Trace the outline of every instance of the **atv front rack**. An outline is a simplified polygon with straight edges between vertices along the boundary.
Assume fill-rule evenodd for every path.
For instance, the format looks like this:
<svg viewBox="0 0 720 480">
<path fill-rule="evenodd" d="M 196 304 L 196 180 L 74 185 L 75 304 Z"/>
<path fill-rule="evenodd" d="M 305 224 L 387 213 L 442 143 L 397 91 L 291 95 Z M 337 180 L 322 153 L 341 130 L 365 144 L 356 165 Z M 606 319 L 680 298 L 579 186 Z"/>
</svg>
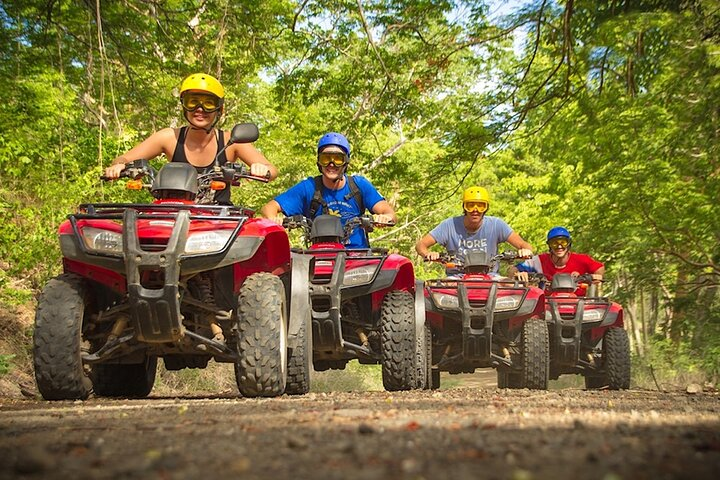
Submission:
<svg viewBox="0 0 720 480">
<path fill-rule="evenodd" d="M 484 279 L 457 279 L 447 278 L 426 280 L 425 288 L 435 311 L 453 311 L 457 313 L 462 324 L 462 359 L 485 364 L 513 366 L 508 358 L 493 353 L 494 334 L 493 329 L 495 323 L 531 313 L 535 309 L 536 300 L 528 298 L 529 287 L 503 285 L 503 281 Z M 498 301 L 511 295 L 520 297 L 513 300 L 518 305 L 513 308 L 502 307 L 500 312 Z M 457 306 L 448 306 L 448 304 L 441 304 L 437 295 L 457 298 Z"/>
<path fill-rule="evenodd" d="M 343 338 L 341 320 L 341 303 L 349 299 L 366 295 L 390 287 L 394 279 L 394 272 L 383 271 L 383 266 L 388 257 L 387 249 L 305 249 L 302 254 L 313 256 L 310 260 L 308 290 L 311 305 L 313 341 L 315 350 L 328 349 L 336 352 L 351 351 L 362 356 L 377 357 L 367 346 L 354 344 Z M 348 262 L 376 262 L 371 279 L 355 285 L 344 285 L 343 281 Z M 314 273 L 321 262 L 332 262 L 332 269 L 330 275 L 319 276 Z"/>
<path fill-rule="evenodd" d="M 80 206 L 81 213 L 68 216 L 74 235 L 61 235 L 61 246 L 65 258 L 105 268 L 125 276 L 130 314 L 130 321 L 135 330 L 137 339 L 142 342 L 153 343 L 176 342 L 188 333 L 182 325 L 180 284 L 181 274 L 185 276 L 235 263 L 252 257 L 262 243 L 262 238 L 254 236 L 239 236 L 240 230 L 247 220 L 246 210 L 228 206 L 107 204 L 86 204 Z M 224 246 L 219 250 L 203 253 L 185 253 L 190 223 L 195 220 L 210 222 L 231 222 L 235 224 Z M 87 248 L 80 229 L 91 225 L 94 220 L 122 221 L 123 253 L 116 254 L 100 252 Z M 158 221 L 171 220 L 173 226 L 165 244 L 153 245 L 152 249 L 143 248 L 138 235 L 138 222 L 144 220 Z M 158 288 L 145 286 L 142 282 L 144 272 L 157 272 L 163 284 Z M 88 221 L 81 226 L 80 221 Z"/>
<path fill-rule="evenodd" d="M 598 326 L 604 322 L 610 310 L 611 303 L 607 298 L 601 297 L 546 297 L 546 319 L 548 323 L 551 339 L 555 349 L 552 357 L 554 362 L 560 365 L 574 367 L 579 364 L 585 368 L 595 368 L 592 364 L 582 359 L 581 350 L 581 339 L 583 332 Z M 564 306 L 574 308 L 574 314 L 562 314 L 560 309 Z"/>
</svg>

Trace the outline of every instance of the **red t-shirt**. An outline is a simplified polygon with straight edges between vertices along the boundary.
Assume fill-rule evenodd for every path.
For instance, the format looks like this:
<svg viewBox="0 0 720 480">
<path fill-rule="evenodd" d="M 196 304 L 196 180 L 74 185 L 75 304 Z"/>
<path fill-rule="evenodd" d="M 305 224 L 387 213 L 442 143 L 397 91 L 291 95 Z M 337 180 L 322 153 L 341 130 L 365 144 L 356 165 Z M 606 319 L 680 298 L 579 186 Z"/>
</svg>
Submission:
<svg viewBox="0 0 720 480">
<path fill-rule="evenodd" d="M 579 253 L 569 252 L 569 258 L 567 264 L 561 267 L 556 267 L 553 263 L 551 259 L 550 253 L 543 253 L 538 255 L 542 268 L 542 272 L 547 278 L 550 283 L 553 277 L 556 273 L 569 273 L 576 272 L 580 275 L 587 274 L 591 274 L 595 272 L 600 268 L 604 266 L 603 262 L 598 262 L 588 255 Z M 575 291 L 577 295 L 585 295 L 585 288 L 579 288 Z"/>
</svg>

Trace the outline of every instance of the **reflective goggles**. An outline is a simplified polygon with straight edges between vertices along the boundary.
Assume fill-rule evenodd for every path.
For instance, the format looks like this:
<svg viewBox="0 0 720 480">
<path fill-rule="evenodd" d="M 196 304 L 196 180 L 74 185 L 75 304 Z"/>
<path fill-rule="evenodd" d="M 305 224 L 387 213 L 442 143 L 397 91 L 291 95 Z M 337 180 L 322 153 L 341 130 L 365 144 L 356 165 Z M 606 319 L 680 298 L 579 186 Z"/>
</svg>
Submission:
<svg viewBox="0 0 720 480">
<path fill-rule="evenodd" d="M 557 238 L 554 238 L 548 241 L 548 245 L 551 249 L 555 250 L 559 248 L 567 249 L 567 248 L 569 244 L 569 240 L 566 238 L 561 237 Z"/>
<path fill-rule="evenodd" d="M 195 111 L 199 106 L 205 113 L 211 113 L 217 111 L 222 105 L 222 100 L 218 97 L 214 95 L 197 93 L 186 93 L 181 99 L 184 110 L 189 111 Z"/>
<path fill-rule="evenodd" d="M 347 157 L 344 153 L 340 152 L 322 152 L 318 154 L 318 158 L 317 162 L 321 167 L 325 168 L 331 164 L 336 167 L 341 167 L 347 163 Z"/>
<path fill-rule="evenodd" d="M 485 202 L 464 202 L 463 207 L 466 212 L 477 212 L 482 213 L 486 211 L 489 205 Z"/>
</svg>

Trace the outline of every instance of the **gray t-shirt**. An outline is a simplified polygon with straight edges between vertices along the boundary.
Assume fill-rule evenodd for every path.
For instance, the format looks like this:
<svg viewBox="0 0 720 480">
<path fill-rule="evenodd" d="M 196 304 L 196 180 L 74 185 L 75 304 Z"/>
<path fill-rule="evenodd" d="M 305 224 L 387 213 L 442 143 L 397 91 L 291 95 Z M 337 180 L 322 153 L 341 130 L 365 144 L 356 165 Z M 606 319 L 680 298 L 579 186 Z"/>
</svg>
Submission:
<svg viewBox="0 0 720 480">
<path fill-rule="evenodd" d="M 429 233 L 440 245 L 444 246 L 448 253 L 455 255 L 459 261 L 464 261 L 464 256 L 467 251 L 485 251 L 490 257 L 498 254 L 498 244 L 505 242 L 513 232 L 510 226 L 500 218 L 492 216 L 485 216 L 479 230 L 472 234 L 468 234 L 463 223 L 463 216 L 457 216 L 446 219 Z M 498 267 L 496 264 L 492 271 L 497 271 Z"/>
</svg>

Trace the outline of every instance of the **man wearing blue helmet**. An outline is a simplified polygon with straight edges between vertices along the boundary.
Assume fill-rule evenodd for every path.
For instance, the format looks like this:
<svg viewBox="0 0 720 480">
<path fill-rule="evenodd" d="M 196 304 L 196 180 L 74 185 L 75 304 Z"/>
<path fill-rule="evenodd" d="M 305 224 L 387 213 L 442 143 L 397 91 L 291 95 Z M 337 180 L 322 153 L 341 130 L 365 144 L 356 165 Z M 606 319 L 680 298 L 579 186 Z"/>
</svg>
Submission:
<svg viewBox="0 0 720 480">
<path fill-rule="evenodd" d="M 601 281 L 605 271 L 604 264 L 585 254 L 571 252 L 572 239 L 569 231 L 564 227 L 559 226 L 549 229 L 547 236 L 548 252 L 536 255 L 510 269 L 510 273 L 515 275 L 523 281 L 527 281 L 529 272 L 535 272 L 543 274 L 550 282 L 556 273 L 569 273 L 576 277 L 585 274 L 592 274 L 594 281 Z M 585 288 L 578 288 L 577 295 L 585 295 Z"/>
<path fill-rule="evenodd" d="M 321 175 L 303 180 L 275 198 L 262 207 L 261 214 L 265 217 L 281 223 L 281 213 L 286 216 L 301 215 L 312 218 L 322 214 L 330 214 L 340 216 L 344 225 L 348 220 L 363 215 L 366 209 L 375 215 L 375 222 L 392 224 L 396 222 L 396 216 L 393 208 L 367 179 L 361 176 L 348 176 L 346 171 L 349 164 L 351 151 L 349 142 L 344 135 L 331 131 L 320 138 L 317 148 L 317 166 Z M 366 236 L 361 229 L 355 229 L 347 244 L 347 248 L 369 248 Z"/>
</svg>

